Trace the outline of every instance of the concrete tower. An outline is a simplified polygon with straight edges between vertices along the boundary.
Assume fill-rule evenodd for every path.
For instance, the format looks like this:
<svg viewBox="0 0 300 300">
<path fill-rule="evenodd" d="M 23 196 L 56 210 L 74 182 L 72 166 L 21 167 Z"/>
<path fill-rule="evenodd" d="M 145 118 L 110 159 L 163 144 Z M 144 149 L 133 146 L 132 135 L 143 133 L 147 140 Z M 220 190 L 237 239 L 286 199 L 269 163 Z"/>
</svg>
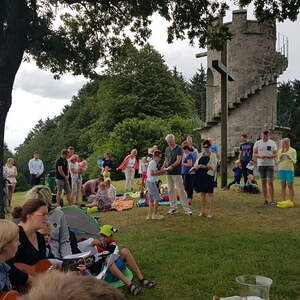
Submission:
<svg viewBox="0 0 300 300">
<path fill-rule="evenodd" d="M 283 129 L 277 127 L 277 94 L 276 85 L 278 76 L 283 73 L 287 67 L 288 61 L 287 59 L 288 45 L 286 37 L 278 40 L 276 32 L 276 27 L 275 23 L 260 23 L 255 20 L 247 20 L 247 10 L 240 9 L 233 12 L 232 22 L 226 24 L 229 28 L 232 34 L 232 38 L 227 45 L 227 70 L 231 73 L 236 81 L 228 82 L 228 107 L 229 111 L 228 120 L 228 157 L 234 157 L 239 145 L 241 134 L 245 133 L 253 140 L 257 139 L 263 129 L 271 130 L 274 139 L 279 138 Z M 200 131 L 203 138 L 210 137 L 214 138 L 216 143 L 220 146 L 221 142 L 221 132 L 220 128 L 221 110 L 221 75 L 212 67 L 212 60 L 221 60 L 221 52 L 210 50 L 207 51 L 207 86 L 206 93 L 207 97 L 206 110 L 206 126 Z"/>
</svg>

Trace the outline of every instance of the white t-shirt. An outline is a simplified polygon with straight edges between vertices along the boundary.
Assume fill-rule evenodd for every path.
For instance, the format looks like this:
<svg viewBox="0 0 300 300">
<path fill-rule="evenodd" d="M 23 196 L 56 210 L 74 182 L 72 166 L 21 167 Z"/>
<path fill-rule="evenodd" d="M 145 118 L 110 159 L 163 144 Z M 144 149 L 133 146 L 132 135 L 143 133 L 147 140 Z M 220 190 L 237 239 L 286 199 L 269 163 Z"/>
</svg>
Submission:
<svg viewBox="0 0 300 300">
<path fill-rule="evenodd" d="M 269 139 L 269 140 L 265 142 L 261 139 L 254 144 L 254 149 L 258 149 L 257 150 L 258 155 L 266 156 L 273 155 L 274 151 L 277 151 L 277 146 L 275 142 L 273 140 Z M 275 166 L 275 158 L 257 158 L 257 166 Z"/>
<path fill-rule="evenodd" d="M 78 173 L 74 173 L 73 174 L 72 169 L 78 171 L 79 171 L 80 167 L 79 163 L 75 162 L 76 163 L 69 162 L 69 167 L 71 175 L 71 177 L 75 179 L 80 178 L 80 174 Z"/>
<path fill-rule="evenodd" d="M 136 160 L 135 158 L 131 158 L 128 160 L 127 167 L 128 168 L 134 168 L 134 167 Z"/>
<path fill-rule="evenodd" d="M 159 179 L 155 176 L 151 175 L 152 172 L 156 172 L 158 170 L 157 166 L 157 162 L 155 160 L 151 160 L 149 163 L 147 170 L 147 181 L 153 183 L 157 182 L 158 180 Z"/>
<path fill-rule="evenodd" d="M 111 183 L 110 186 L 107 190 L 108 196 L 108 197 L 112 199 L 113 200 L 117 199 L 116 198 L 116 189 Z"/>
</svg>

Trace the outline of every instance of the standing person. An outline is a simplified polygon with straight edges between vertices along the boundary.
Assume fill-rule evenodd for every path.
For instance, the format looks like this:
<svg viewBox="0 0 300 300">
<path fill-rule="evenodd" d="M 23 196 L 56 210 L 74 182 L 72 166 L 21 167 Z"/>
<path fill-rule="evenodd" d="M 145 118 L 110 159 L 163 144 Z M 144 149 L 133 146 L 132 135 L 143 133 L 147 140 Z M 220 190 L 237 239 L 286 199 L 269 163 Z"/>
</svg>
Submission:
<svg viewBox="0 0 300 300">
<path fill-rule="evenodd" d="M 217 158 L 217 169 L 215 173 L 214 183 L 214 187 L 217 187 L 217 182 L 218 174 L 220 170 L 220 157 L 219 148 L 215 143 L 214 145 L 214 140 L 215 139 L 211 138 L 206 139 L 209 141 L 211 146 L 210 147 L 210 152 L 215 154 Z"/>
<path fill-rule="evenodd" d="M 18 249 L 19 244 L 19 230 L 18 226 L 14 223 L 10 221 L 6 220 L 0 220 L 0 293 L 5 292 L 12 290 L 12 285 L 9 276 L 10 266 L 5 262 L 14 257 Z"/>
<path fill-rule="evenodd" d="M 50 236 L 51 236 L 50 243 L 51 252 L 53 253 L 54 257 L 60 259 L 65 256 L 72 254 L 69 232 L 64 213 L 61 209 L 52 206 L 52 195 L 50 190 L 48 186 L 43 185 L 39 185 L 32 188 L 27 192 L 25 197 L 26 201 L 31 199 L 35 199 L 37 201 L 44 201 L 48 207 L 48 221 L 52 228 Z"/>
<path fill-rule="evenodd" d="M 66 159 L 69 160 L 75 153 L 75 148 L 73 146 L 69 146 L 67 150 L 67 155 Z M 81 161 L 81 160 L 78 154 L 77 156 L 77 160 L 76 160 L 79 164 Z"/>
<path fill-rule="evenodd" d="M 56 178 L 57 194 L 56 196 L 57 206 L 62 206 L 60 205 L 64 203 L 61 199 L 61 195 L 63 188 L 65 192 L 67 197 L 68 204 L 71 205 L 73 204 L 71 198 L 71 191 L 69 183 L 69 168 L 67 159 L 68 151 L 64 148 L 61 152 L 61 156 L 57 159 L 56 164 Z"/>
<path fill-rule="evenodd" d="M 72 187 L 71 190 L 71 195 L 72 201 L 78 204 L 80 197 L 81 193 L 82 181 L 82 174 L 83 170 L 80 168 L 80 164 L 78 162 L 78 155 L 74 154 L 69 160 L 69 166 L 70 170 Z"/>
<path fill-rule="evenodd" d="M 17 287 L 19 289 L 23 290 L 31 284 L 31 277 L 24 272 L 18 269 L 14 264 L 17 263 L 24 263 L 30 265 L 34 265 L 40 260 L 46 258 L 46 247 L 43 235 L 37 231 L 47 227 L 48 221 L 48 207 L 44 201 L 35 199 L 28 199 L 22 207 L 15 207 L 12 213 L 13 218 L 20 220 L 19 225 L 19 240 L 20 244 L 17 251 L 16 255 L 11 259 L 8 262 L 11 268 L 10 273 L 10 278 L 12 285 Z"/>
<path fill-rule="evenodd" d="M 14 164 L 14 160 L 13 158 L 9 158 L 8 157 L 7 162 L 4 168 L 3 177 L 7 180 L 6 183 L 7 199 L 8 201 L 7 206 L 6 208 L 9 213 L 11 210 L 12 193 L 16 192 L 15 191 L 17 181 L 16 178 L 18 174 L 17 169 Z"/>
<path fill-rule="evenodd" d="M 244 181 L 245 185 L 247 182 L 247 177 L 249 173 L 249 169 L 247 167 L 250 162 L 250 166 L 253 162 L 252 159 L 253 153 L 253 149 L 254 143 L 250 141 L 249 140 L 248 136 L 245 134 L 244 133 L 241 137 L 240 151 L 239 154 L 239 161 L 241 162 L 242 170 Z"/>
<path fill-rule="evenodd" d="M 101 172 L 102 174 L 106 167 L 109 172 L 113 167 L 113 162 L 111 158 L 111 156 L 109 152 L 107 152 L 105 153 L 104 154 L 102 161 Z"/>
<path fill-rule="evenodd" d="M 192 211 L 188 206 L 186 193 L 184 189 L 182 177 L 181 173 L 182 165 L 182 157 L 183 153 L 181 147 L 176 144 L 175 140 L 175 136 L 172 134 L 168 134 L 165 139 L 168 145 L 165 151 L 165 160 L 163 164 L 163 168 L 167 171 L 167 180 L 170 203 L 170 208 L 167 215 L 173 215 L 177 213 L 177 195 L 176 190 L 178 191 L 181 203 L 184 210 L 185 215 L 192 215 Z"/>
<path fill-rule="evenodd" d="M 261 139 L 254 144 L 253 153 L 254 158 L 257 158 L 257 163 L 258 169 L 262 182 L 262 188 L 264 200 L 264 205 L 269 205 L 268 198 L 268 193 L 271 199 L 270 205 L 276 205 L 276 202 L 274 200 L 274 187 L 273 183 L 275 163 L 275 159 L 277 156 L 277 146 L 275 142 L 269 138 L 269 131 L 265 130 L 262 134 Z"/>
<path fill-rule="evenodd" d="M 199 215 L 200 216 L 212 218 L 214 214 L 214 199 L 213 195 L 214 187 L 214 180 L 218 162 L 216 154 L 210 151 L 211 144 L 209 140 L 205 140 L 202 145 L 203 152 L 199 156 L 190 172 L 196 171 L 195 175 L 194 184 L 194 188 L 196 192 L 200 193 L 200 205 L 201 209 Z M 206 196 L 208 197 L 209 203 L 209 207 L 207 210 L 206 203 Z"/>
<path fill-rule="evenodd" d="M 146 218 L 146 220 L 152 219 L 157 220 L 163 219 L 164 217 L 163 216 L 158 214 L 158 207 L 160 199 L 160 195 L 158 187 L 158 180 L 157 175 L 161 174 L 165 172 L 164 170 L 158 170 L 158 163 L 160 162 L 161 158 L 162 155 L 160 151 L 155 151 L 153 154 L 153 159 L 151 160 L 147 169 L 147 177 L 146 181 L 149 195 L 150 195 L 149 208 L 148 214 Z"/>
<path fill-rule="evenodd" d="M 28 165 L 29 170 L 30 174 L 30 182 L 31 186 L 39 185 L 40 183 L 40 179 L 44 171 L 44 166 L 42 161 L 40 158 L 40 153 L 38 152 L 34 152 L 33 158 L 29 160 Z"/>
<path fill-rule="evenodd" d="M 281 146 L 278 152 L 278 173 L 281 184 L 281 201 L 285 201 L 286 199 L 286 188 L 288 188 L 289 194 L 289 200 L 294 201 L 294 189 L 293 185 L 294 179 L 294 172 L 295 166 L 297 162 L 297 153 L 295 149 L 290 146 L 290 139 L 288 138 L 284 138 L 281 142 Z"/>
<path fill-rule="evenodd" d="M 193 140 L 191 136 L 189 136 L 186 138 L 186 142 L 191 149 L 193 150 L 192 152 L 194 156 L 194 159 L 196 159 L 198 155 L 198 150 L 197 146 L 193 143 Z"/>
<path fill-rule="evenodd" d="M 196 160 L 196 157 L 193 149 L 188 143 L 184 142 L 182 146 L 182 149 L 184 154 L 184 158 L 182 164 L 182 171 L 184 187 L 187 194 L 187 196 L 188 204 L 191 205 L 193 197 L 193 186 L 194 174 L 189 173 L 190 170 L 193 166 Z"/>
<path fill-rule="evenodd" d="M 147 170 L 149 163 L 149 162 L 147 158 L 148 157 L 144 157 L 140 160 L 139 165 L 140 183 L 140 197 L 143 198 L 144 196 L 145 185 L 147 177 Z"/>
<path fill-rule="evenodd" d="M 137 150 L 138 149 L 133 149 L 130 154 L 125 157 L 123 161 L 117 169 L 118 170 L 122 170 L 125 174 L 125 190 L 126 192 L 132 190 L 133 190 L 133 185 L 135 173 L 135 170 L 138 169 Z"/>
</svg>

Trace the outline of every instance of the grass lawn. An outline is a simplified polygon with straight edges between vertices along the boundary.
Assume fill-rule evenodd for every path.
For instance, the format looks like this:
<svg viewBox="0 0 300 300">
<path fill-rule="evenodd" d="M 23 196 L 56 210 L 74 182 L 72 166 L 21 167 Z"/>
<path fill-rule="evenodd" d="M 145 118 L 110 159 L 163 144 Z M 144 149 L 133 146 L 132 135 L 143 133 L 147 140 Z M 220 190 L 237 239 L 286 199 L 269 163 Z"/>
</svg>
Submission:
<svg viewBox="0 0 300 300">
<path fill-rule="evenodd" d="M 143 289 L 142 295 L 138 298 L 148 299 L 173 300 L 195 299 L 200 300 L 210 300 L 213 295 L 230 296 L 237 294 L 237 287 L 235 283 L 235 277 L 243 274 L 258 274 L 272 278 L 271 300 L 300 300 L 300 177 L 295 184 L 297 207 L 290 209 L 279 209 L 272 207 L 264 207 L 260 195 L 250 195 L 217 189 L 215 194 L 216 202 L 216 216 L 211 219 L 198 217 L 199 207 L 199 201 L 196 194 L 193 204 L 194 215 L 190 217 L 184 216 L 181 209 L 179 215 L 167 217 L 160 221 L 146 221 L 147 208 L 137 208 L 124 212 L 112 212 L 100 213 L 102 224 L 112 224 L 120 230 L 115 236 L 121 245 L 131 249 L 140 265 L 145 277 L 152 279 L 159 284 L 153 289 Z M 24 193 L 15 193 L 14 198 L 14 205 L 23 201 Z M 279 183 L 276 181 L 276 199 L 279 199 Z M 168 207 L 161 207 L 161 212 L 166 214 Z M 121 189 L 122 182 L 116 182 L 115 185 Z"/>
</svg>

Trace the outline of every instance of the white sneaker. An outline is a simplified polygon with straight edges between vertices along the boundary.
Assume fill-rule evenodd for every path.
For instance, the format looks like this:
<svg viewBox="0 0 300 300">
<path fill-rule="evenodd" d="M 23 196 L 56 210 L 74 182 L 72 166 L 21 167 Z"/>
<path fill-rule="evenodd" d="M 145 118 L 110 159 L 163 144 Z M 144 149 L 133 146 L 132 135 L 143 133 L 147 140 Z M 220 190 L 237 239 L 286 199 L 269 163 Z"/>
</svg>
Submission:
<svg viewBox="0 0 300 300">
<path fill-rule="evenodd" d="M 160 215 L 153 215 L 152 218 L 152 220 L 160 220 L 164 219 L 164 216 Z"/>
<path fill-rule="evenodd" d="M 177 209 L 175 208 L 170 208 L 167 214 L 169 215 L 173 215 L 178 213 Z"/>
<path fill-rule="evenodd" d="M 150 215 L 147 215 L 146 220 L 148 220 L 152 219 Z"/>
<path fill-rule="evenodd" d="M 191 216 L 192 214 L 191 208 L 190 210 L 189 208 L 185 210 L 184 213 L 186 215 Z"/>
</svg>

